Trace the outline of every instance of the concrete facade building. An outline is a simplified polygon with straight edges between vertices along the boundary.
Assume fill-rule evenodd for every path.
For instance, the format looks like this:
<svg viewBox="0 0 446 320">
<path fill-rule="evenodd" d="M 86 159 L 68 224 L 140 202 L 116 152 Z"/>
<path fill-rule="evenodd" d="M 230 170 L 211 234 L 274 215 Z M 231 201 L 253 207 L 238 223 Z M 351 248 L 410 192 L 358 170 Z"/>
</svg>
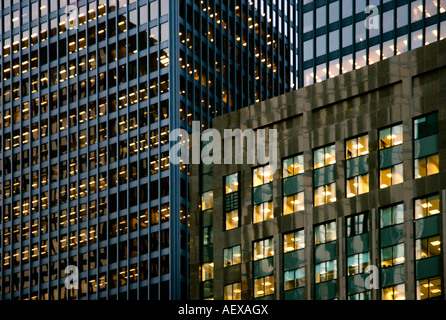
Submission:
<svg viewBox="0 0 446 320">
<path fill-rule="evenodd" d="M 446 188 L 445 136 L 446 106 L 444 100 L 446 84 L 446 41 L 440 41 L 374 64 L 260 103 L 214 119 L 214 127 L 223 133 L 223 129 L 278 129 L 277 151 L 280 166 L 274 173 L 270 165 L 246 164 L 222 164 L 193 166 L 191 178 L 191 299 L 413 299 L 444 298 L 444 247 Z M 209 229 L 212 229 L 212 241 L 209 241 Z"/>
</svg>

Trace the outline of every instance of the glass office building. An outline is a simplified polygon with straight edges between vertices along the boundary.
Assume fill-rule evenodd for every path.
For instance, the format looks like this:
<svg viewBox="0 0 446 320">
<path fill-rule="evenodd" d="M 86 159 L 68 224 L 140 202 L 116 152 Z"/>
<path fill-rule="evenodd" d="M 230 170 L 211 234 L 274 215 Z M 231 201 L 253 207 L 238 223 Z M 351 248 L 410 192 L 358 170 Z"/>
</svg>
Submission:
<svg viewBox="0 0 446 320">
<path fill-rule="evenodd" d="M 316 1 L 154 0 L 2 0 L 1 5 L 0 41 L 1 167 L 0 189 L 1 231 L 1 299 L 22 299 L 174 299 L 188 296 L 188 215 L 189 209 L 188 166 L 169 164 L 169 131 L 180 127 L 191 131 L 192 120 L 200 120 L 203 129 L 210 127 L 214 117 L 264 100 L 442 38 L 445 34 L 445 1 L 382 1 L 378 3 L 379 29 L 362 29 L 367 15 L 362 8 L 368 3 L 361 1 Z M 65 285 L 65 266 L 77 265 L 79 273 L 79 290 L 67 291 Z"/>
</svg>

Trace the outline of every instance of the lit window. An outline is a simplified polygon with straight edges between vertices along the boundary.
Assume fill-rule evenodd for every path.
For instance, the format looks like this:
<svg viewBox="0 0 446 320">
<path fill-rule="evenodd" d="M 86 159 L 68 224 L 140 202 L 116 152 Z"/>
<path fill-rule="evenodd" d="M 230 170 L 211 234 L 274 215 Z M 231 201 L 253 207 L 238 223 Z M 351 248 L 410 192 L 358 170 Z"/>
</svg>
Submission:
<svg viewBox="0 0 446 320">
<path fill-rule="evenodd" d="M 415 200 L 415 219 L 418 219 L 433 215 L 440 213 L 440 208 L 439 195 L 435 195 L 429 197 L 418 199 Z"/>
<path fill-rule="evenodd" d="M 303 155 L 299 155 L 297 156 L 291 157 L 283 160 L 283 178 L 289 177 L 298 174 L 303 173 L 304 171 Z"/>
<path fill-rule="evenodd" d="M 314 206 L 317 206 L 336 201 L 336 189 L 334 173 L 334 165 L 336 162 L 335 149 L 335 145 L 328 146 L 316 149 L 313 153 L 313 164 L 314 172 L 313 170 L 314 186 Z"/>
<path fill-rule="evenodd" d="M 225 286 L 224 289 L 224 300 L 241 300 L 241 282 L 236 282 L 238 283 L 233 283 Z"/>
<path fill-rule="evenodd" d="M 318 206 L 331 202 L 335 202 L 336 200 L 336 185 L 335 183 L 331 183 L 329 184 L 323 185 L 315 188 L 314 191 L 314 206 Z"/>
<path fill-rule="evenodd" d="M 288 196 L 284 196 L 283 201 L 283 215 L 285 215 L 304 210 L 305 209 L 304 202 L 304 192 L 300 192 Z"/>
<path fill-rule="evenodd" d="M 418 21 L 422 19 L 424 11 L 423 5 L 423 1 L 421 0 L 416 0 L 411 3 L 411 15 L 410 13 L 411 21 L 412 23 Z M 430 1 L 425 1 L 428 2 Z"/>
<path fill-rule="evenodd" d="M 436 236 L 427 237 L 418 239 L 416 239 L 415 244 L 415 248 L 416 258 L 417 260 L 431 257 L 436 256 L 441 254 L 441 244 L 440 235 L 436 235 Z"/>
<path fill-rule="evenodd" d="M 369 185 L 368 181 L 369 176 L 368 171 L 368 160 L 367 156 L 369 152 L 368 147 L 368 135 L 363 135 L 346 141 L 346 147 L 347 171 L 346 178 L 347 176 L 346 191 L 347 197 L 352 197 L 369 191 Z"/>
<path fill-rule="evenodd" d="M 213 207 L 213 191 L 209 191 L 202 194 L 202 211 L 203 211 L 214 208 Z"/>
<path fill-rule="evenodd" d="M 265 202 L 255 205 L 254 204 L 253 223 L 256 223 L 275 218 L 274 217 L 273 208 L 273 202 L 271 201 L 267 201 L 269 202 Z"/>
<path fill-rule="evenodd" d="M 380 152 L 379 156 L 380 160 L 380 188 L 385 188 L 403 182 L 403 175 L 402 146 L 400 146 L 403 142 L 403 129 L 402 124 L 379 130 L 379 146 Z"/>
<path fill-rule="evenodd" d="M 203 281 L 212 280 L 214 277 L 214 264 L 213 262 L 210 262 L 202 264 L 201 269 L 201 281 Z"/>
<path fill-rule="evenodd" d="M 425 279 L 417 280 L 416 286 L 417 288 L 417 300 L 422 300 L 429 299 L 437 297 L 440 297 L 442 292 L 442 283 L 441 278 L 442 277 L 438 276 L 437 277 L 433 277 Z"/>
<path fill-rule="evenodd" d="M 268 238 L 266 239 L 265 239 L 253 242 L 253 260 L 255 261 L 263 259 L 274 256 L 273 242 L 273 238 Z"/>
<path fill-rule="evenodd" d="M 290 233 L 287 233 L 283 235 L 283 247 L 284 253 L 285 253 L 305 248 L 305 236 L 303 228 L 302 230 L 295 231 Z"/>
<path fill-rule="evenodd" d="M 382 300 L 405 300 L 405 285 L 403 282 L 402 284 L 398 284 L 393 286 L 382 288 L 382 293 L 381 291 L 382 296 Z"/>
<path fill-rule="evenodd" d="M 273 176 L 272 167 L 271 165 L 265 165 L 267 166 L 260 167 L 253 170 L 253 187 L 256 187 L 270 182 L 273 180 Z"/>
<path fill-rule="evenodd" d="M 336 163 L 335 149 L 335 145 L 331 145 L 329 146 L 320 148 L 315 150 L 314 153 L 314 169 L 320 168 L 329 165 Z"/>
<path fill-rule="evenodd" d="M 406 52 L 408 49 L 408 35 L 404 35 L 397 38 L 396 47 L 396 55 L 400 55 L 402 53 Z"/>
<path fill-rule="evenodd" d="M 271 276 L 267 276 L 260 278 L 254 279 L 254 298 L 256 298 L 274 294 L 274 275 L 269 275 Z"/>
</svg>

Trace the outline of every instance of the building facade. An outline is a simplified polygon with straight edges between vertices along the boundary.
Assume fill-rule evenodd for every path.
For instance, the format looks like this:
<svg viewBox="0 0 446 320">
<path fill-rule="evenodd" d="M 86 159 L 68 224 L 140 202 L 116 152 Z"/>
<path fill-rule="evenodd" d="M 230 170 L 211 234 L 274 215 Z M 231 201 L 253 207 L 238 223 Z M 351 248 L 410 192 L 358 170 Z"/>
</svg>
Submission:
<svg viewBox="0 0 446 320">
<path fill-rule="evenodd" d="M 248 164 L 246 152 L 251 149 L 247 138 L 243 146 L 244 160 L 242 164 L 197 165 L 192 168 L 191 183 L 191 294 L 191 299 L 381 299 L 386 300 L 409 299 L 444 299 L 444 249 L 446 188 L 445 147 L 443 139 L 446 135 L 443 124 L 446 120 L 444 97 L 446 85 L 446 44 L 444 40 L 280 96 L 214 119 L 214 128 L 221 132 L 225 129 L 258 130 L 277 130 L 277 170 L 269 163 Z"/>
<path fill-rule="evenodd" d="M 0 44 L 1 164 L 1 299 L 174 299 L 188 297 L 189 170 L 187 165 L 171 165 L 169 161 L 169 131 L 182 127 L 190 132 L 192 121 L 200 121 L 203 129 L 210 127 L 215 117 L 388 57 L 445 37 L 446 14 L 444 1 L 365 1 L 202 0 L 2 0 L 1 5 Z M 368 15 L 361 8 L 368 4 L 378 5 L 379 27 L 372 30 L 362 28 Z M 79 274 L 79 290 L 65 291 L 66 266 L 77 266 Z"/>
</svg>

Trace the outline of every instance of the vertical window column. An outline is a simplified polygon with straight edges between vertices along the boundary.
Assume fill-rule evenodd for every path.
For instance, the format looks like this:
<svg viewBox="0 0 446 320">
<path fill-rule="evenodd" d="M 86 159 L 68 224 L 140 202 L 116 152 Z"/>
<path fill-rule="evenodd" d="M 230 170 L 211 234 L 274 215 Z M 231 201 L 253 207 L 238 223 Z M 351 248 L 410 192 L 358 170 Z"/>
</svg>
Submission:
<svg viewBox="0 0 446 320">
<path fill-rule="evenodd" d="M 302 154 L 297 156 L 291 157 L 283 160 L 283 181 L 282 179 L 283 187 L 283 215 L 285 215 L 304 210 L 305 209 L 304 202 L 303 181 L 304 163 L 304 159 Z"/>
<path fill-rule="evenodd" d="M 439 161 L 438 138 L 438 113 L 433 113 L 433 114 L 418 118 L 414 120 L 414 175 L 416 179 L 429 175 L 435 174 L 439 172 Z"/>
<path fill-rule="evenodd" d="M 370 275 L 364 271 L 370 262 L 369 227 L 369 217 L 368 212 L 352 215 L 346 218 L 346 228 L 347 246 L 346 250 L 347 260 L 347 282 L 348 300 L 370 300 L 370 290 L 364 290 L 366 278 Z"/>
<path fill-rule="evenodd" d="M 439 194 L 427 197 L 416 199 L 414 204 L 415 210 L 414 214 L 415 218 L 414 223 L 415 233 L 415 255 L 416 263 L 415 267 L 416 281 L 416 300 L 434 299 L 438 299 L 442 297 L 442 279 L 441 281 L 442 267 L 441 248 L 442 242 L 440 234 L 440 207 Z"/>
<path fill-rule="evenodd" d="M 305 300 L 305 288 L 304 288 L 306 280 L 305 273 L 305 238 L 304 229 L 291 232 L 283 235 L 283 246 L 284 280 L 284 300 Z"/>
<path fill-rule="evenodd" d="M 314 227 L 314 246 L 315 280 L 315 300 L 327 300 L 337 298 L 337 251 L 336 247 L 337 243 L 336 226 L 336 221 L 331 221 Z"/>
<path fill-rule="evenodd" d="M 379 151 L 380 187 L 381 189 L 386 188 L 392 185 L 398 184 L 403 182 L 403 151 L 402 147 L 403 139 L 403 128 L 402 124 L 379 130 Z"/>
<path fill-rule="evenodd" d="M 260 167 L 253 169 L 253 223 L 255 223 L 274 218 L 273 207 L 273 186 L 272 182 L 273 178 L 272 166 L 270 165 Z"/>
<path fill-rule="evenodd" d="M 254 290 L 254 298 L 261 298 L 272 299 L 274 296 L 274 265 L 273 261 L 274 255 L 274 242 L 272 237 L 265 239 L 253 242 L 253 268 Z"/>
<path fill-rule="evenodd" d="M 405 260 L 404 231 L 403 225 L 404 219 L 404 204 L 399 204 L 380 209 L 380 249 L 381 271 L 380 277 L 381 279 L 381 300 L 405 300 L 405 273 L 404 264 Z"/>
<path fill-rule="evenodd" d="M 314 159 L 313 157 L 314 165 L 313 177 L 314 199 L 314 206 L 319 206 L 328 203 L 337 201 L 336 200 L 335 166 L 336 161 L 335 148 L 334 144 L 314 150 Z"/>
<path fill-rule="evenodd" d="M 201 239 L 200 257 L 201 261 L 201 298 L 206 299 L 213 298 L 213 270 L 214 266 L 213 259 L 213 200 L 214 196 L 212 188 L 212 177 L 213 175 L 212 166 L 203 164 L 200 169 L 202 178 L 201 185 L 202 194 L 201 195 L 201 219 L 200 223 Z"/>
<path fill-rule="evenodd" d="M 225 206 L 224 204 L 225 218 L 225 230 L 230 230 L 236 228 L 240 226 L 239 205 L 239 190 L 238 188 L 239 184 L 238 173 L 234 173 L 225 177 L 225 193 L 224 200 Z"/>
<path fill-rule="evenodd" d="M 352 139 L 346 141 L 346 198 L 353 197 L 360 194 L 367 193 L 369 190 L 369 179 L 368 152 L 369 154 L 368 145 L 368 135 L 364 135 L 359 137 Z"/>
</svg>

